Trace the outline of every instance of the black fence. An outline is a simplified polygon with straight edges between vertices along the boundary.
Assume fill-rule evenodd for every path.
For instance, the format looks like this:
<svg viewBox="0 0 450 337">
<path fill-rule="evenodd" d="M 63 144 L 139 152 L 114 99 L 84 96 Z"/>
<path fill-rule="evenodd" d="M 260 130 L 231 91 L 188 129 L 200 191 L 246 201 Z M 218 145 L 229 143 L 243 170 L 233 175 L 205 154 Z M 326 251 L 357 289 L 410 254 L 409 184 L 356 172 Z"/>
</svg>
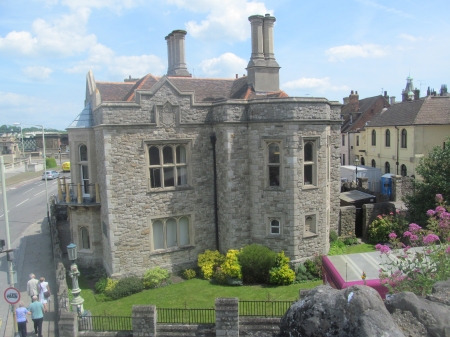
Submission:
<svg viewBox="0 0 450 337">
<path fill-rule="evenodd" d="M 294 301 L 239 301 L 239 315 L 242 316 L 265 317 L 282 317 L 287 311 L 290 307 Z"/>
<path fill-rule="evenodd" d="M 132 317 L 112 316 L 87 316 L 78 318 L 78 326 L 79 331 L 132 331 Z"/>
<path fill-rule="evenodd" d="M 165 308 L 157 308 L 157 323 L 185 324 L 189 325 L 192 324 L 215 324 L 215 309 L 187 309 Z"/>
</svg>

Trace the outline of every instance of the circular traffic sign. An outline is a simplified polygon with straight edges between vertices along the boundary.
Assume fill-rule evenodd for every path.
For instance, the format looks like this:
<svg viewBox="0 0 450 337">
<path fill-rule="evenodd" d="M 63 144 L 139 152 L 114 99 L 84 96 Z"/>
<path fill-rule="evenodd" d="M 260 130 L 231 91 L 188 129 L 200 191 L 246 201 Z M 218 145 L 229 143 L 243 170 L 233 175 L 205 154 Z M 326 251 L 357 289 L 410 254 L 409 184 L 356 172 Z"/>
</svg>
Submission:
<svg viewBox="0 0 450 337">
<path fill-rule="evenodd" d="M 20 300 L 20 293 L 17 289 L 13 287 L 10 287 L 5 290 L 4 295 L 5 300 L 10 304 L 15 304 L 19 302 Z"/>
</svg>

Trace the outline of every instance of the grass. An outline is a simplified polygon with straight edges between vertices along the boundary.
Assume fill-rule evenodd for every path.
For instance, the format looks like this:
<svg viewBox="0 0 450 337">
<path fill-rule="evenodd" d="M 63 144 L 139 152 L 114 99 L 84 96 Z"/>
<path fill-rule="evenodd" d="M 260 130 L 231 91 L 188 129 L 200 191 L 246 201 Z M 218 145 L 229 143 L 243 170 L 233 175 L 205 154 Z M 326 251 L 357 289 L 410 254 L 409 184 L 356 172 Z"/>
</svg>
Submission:
<svg viewBox="0 0 450 337">
<path fill-rule="evenodd" d="M 346 253 L 344 254 L 349 254 L 360 253 L 371 252 L 376 251 L 375 246 L 376 245 L 365 243 L 361 243 L 361 244 L 349 246 L 346 246 Z"/>
<path fill-rule="evenodd" d="M 81 296 L 85 299 L 84 307 L 94 315 L 105 316 L 130 316 L 131 314 L 133 305 L 154 305 L 161 308 L 214 308 L 216 298 L 221 297 L 227 298 L 236 297 L 242 300 L 294 300 L 299 298 L 299 289 L 313 288 L 322 284 L 322 280 L 305 283 L 274 287 L 262 285 L 236 286 L 226 286 L 214 284 L 206 280 L 198 279 L 194 279 L 181 282 L 160 288 L 147 290 L 119 300 L 104 302 L 98 302 L 93 292 L 88 286 L 86 281 L 81 278 L 80 280 Z"/>
</svg>

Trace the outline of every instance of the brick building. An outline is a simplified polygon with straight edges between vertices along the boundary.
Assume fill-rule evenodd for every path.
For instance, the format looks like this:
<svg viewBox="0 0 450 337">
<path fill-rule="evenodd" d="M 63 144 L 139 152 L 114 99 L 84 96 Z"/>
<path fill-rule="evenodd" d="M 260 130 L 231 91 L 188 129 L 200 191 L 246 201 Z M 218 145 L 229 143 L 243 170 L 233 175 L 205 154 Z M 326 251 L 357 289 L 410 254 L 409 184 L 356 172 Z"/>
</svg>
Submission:
<svg viewBox="0 0 450 337">
<path fill-rule="evenodd" d="M 186 68 L 184 47 L 186 31 L 176 30 L 166 37 L 168 53 L 168 72 L 160 78 L 149 74 L 137 80 L 129 79 L 121 83 L 97 82 L 90 71 L 87 76 L 85 108 L 68 128 L 71 164 L 71 179 L 74 184 L 80 183 L 78 203 L 68 202 L 72 238 L 79 248 L 78 256 L 81 264 L 102 264 L 110 275 L 119 276 L 131 273 L 140 274 L 156 265 L 173 271 L 195 265 L 198 255 L 207 249 L 225 251 L 252 243 L 263 244 L 277 251 L 284 250 L 292 260 L 301 260 L 329 250 L 329 230 L 337 230 L 339 210 L 340 172 L 340 104 L 323 98 L 308 98 L 290 97 L 279 89 L 279 66 L 275 59 L 273 47 L 273 25 L 275 17 L 251 15 L 252 54 L 247 69 L 247 76 L 233 79 L 206 79 L 192 77 Z M 99 185 L 97 196 L 92 187 Z"/>
</svg>

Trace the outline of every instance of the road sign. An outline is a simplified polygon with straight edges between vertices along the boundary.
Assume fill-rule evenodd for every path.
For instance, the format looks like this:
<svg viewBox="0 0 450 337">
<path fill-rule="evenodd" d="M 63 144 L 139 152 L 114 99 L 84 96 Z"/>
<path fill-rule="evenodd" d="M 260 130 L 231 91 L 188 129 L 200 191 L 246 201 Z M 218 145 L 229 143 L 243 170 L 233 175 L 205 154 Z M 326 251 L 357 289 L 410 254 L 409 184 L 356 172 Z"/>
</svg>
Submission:
<svg viewBox="0 0 450 337">
<path fill-rule="evenodd" d="M 16 288 L 10 287 L 5 290 L 4 295 L 5 300 L 10 304 L 15 304 L 19 302 L 20 300 L 20 293 Z"/>
</svg>

